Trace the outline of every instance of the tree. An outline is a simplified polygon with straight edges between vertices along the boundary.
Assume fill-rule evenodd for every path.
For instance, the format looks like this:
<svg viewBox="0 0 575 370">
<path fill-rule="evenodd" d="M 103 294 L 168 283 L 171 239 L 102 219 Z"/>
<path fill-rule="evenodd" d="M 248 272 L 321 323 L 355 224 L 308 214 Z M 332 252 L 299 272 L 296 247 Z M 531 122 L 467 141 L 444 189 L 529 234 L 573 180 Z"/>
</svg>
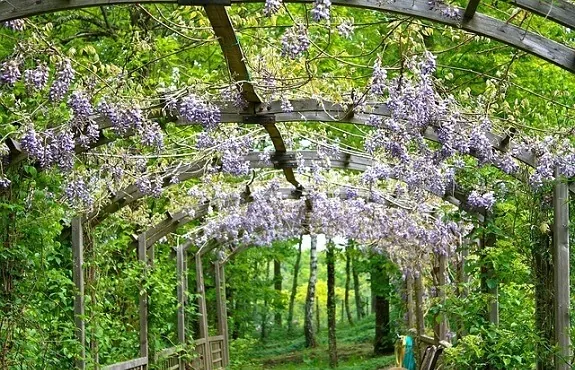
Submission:
<svg viewBox="0 0 575 370">
<path fill-rule="evenodd" d="M 276 303 L 274 304 L 275 308 L 274 323 L 276 327 L 281 328 L 282 324 L 281 304 L 278 304 L 277 301 L 281 301 L 282 281 L 281 266 L 281 262 L 277 256 L 274 260 L 274 273 L 273 277 L 274 283 L 275 297 Z"/>
<path fill-rule="evenodd" d="M 331 368 L 337 367 L 338 362 L 336 336 L 336 309 L 335 286 L 335 244 L 329 240 L 326 253 L 327 273 L 327 311 L 328 329 L 329 363 Z"/>
<path fill-rule="evenodd" d="M 302 236 L 300 235 L 298 250 L 298 252 L 294 266 L 293 279 L 292 287 L 289 302 L 288 315 L 287 317 L 288 333 L 291 333 L 293 328 L 293 316 L 295 300 L 296 295 L 297 291 L 299 270 L 300 270 L 300 266 L 302 250 Z"/>
<path fill-rule="evenodd" d="M 353 243 L 350 243 L 349 247 L 351 256 L 352 272 L 354 284 L 354 294 L 356 307 L 357 319 L 359 320 L 365 316 L 364 304 L 361 296 L 360 289 L 360 282 L 358 268 L 358 261 L 357 257 Z"/>
<path fill-rule="evenodd" d="M 345 271 L 346 278 L 345 279 L 345 285 L 344 306 L 348 321 L 353 326 L 353 321 L 349 305 L 349 297 L 351 274 L 351 265 L 350 246 L 351 242 L 346 246 L 345 253 L 345 260 L 346 264 Z M 356 302 L 357 304 L 357 299 Z"/>
<path fill-rule="evenodd" d="M 307 348 L 316 347 L 317 343 L 316 342 L 315 333 L 313 325 L 313 313 L 315 298 L 315 287 L 317 279 L 317 235 L 311 235 L 310 260 L 310 272 L 307 291 L 305 309 L 304 327 L 305 343 Z"/>
<path fill-rule="evenodd" d="M 375 326 L 374 353 L 378 355 L 388 354 L 393 351 L 393 342 L 390 336 L 391 332 L 390 321 L 390 303 L 389 299 L 390 287 L 390 279 L 389 274 L 386 268 L 387 259 L 382 256 L 373 256 L 371 259 L 371 285 L 374 296 Z"/>
</svg>

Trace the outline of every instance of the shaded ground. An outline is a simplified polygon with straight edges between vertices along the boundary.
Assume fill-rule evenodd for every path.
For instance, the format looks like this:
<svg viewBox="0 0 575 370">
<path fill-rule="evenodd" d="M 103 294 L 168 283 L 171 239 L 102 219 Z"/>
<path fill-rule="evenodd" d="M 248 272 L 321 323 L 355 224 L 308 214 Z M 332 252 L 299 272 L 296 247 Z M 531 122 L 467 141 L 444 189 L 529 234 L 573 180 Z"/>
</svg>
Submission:
<svg viewBox="0 0 575 370">
<path fill-rule="evenodd" d="M 318 336 L 319 347 L 312 349 L 305 349 L 303 336 L 289 338 L 282 332 L 275 332 L 265 344 L 253 339 L 242 339 L 232 343 L 231 354 L 232 365 L 231 369 L 236 370 L 309 370 L 328 369 L 327 336 L 326 331 L 321 331 Z M 374 328 L 374 319 L 372 315 L 353 326 L 345 325 L 338 326 L 338 347 L 339 365 L 338 370 L 373 370 L 386 369 L 395 364 L 395 358 L 392 354 L 382 357 L 374 357 L 372 344 Z"/>
</svg>

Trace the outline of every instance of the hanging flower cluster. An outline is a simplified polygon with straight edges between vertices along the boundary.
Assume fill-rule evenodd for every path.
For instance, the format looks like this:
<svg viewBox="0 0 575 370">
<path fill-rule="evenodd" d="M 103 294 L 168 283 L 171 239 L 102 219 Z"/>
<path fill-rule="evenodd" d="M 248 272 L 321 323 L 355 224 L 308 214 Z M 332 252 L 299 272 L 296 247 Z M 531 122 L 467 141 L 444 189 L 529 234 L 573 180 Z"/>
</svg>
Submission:
<svg viewBox="0 0 575 370">
<path fill-rule="evenodd" d="M 305 53 L 308 49 L 310 45 L 310 42 L 307 30 L 303 25 L 296 25 L 291 27 L 285 32 L 281 38 L 281 54 L 292 59 L 296 59 Z"/>
<path fill-rule="evenodd" d="M 216 128 L 221 121 L 221 114 L 219 108 L 213 104 L 207 103 L 202 100 L 197 96 L 193 94 L 190 94 L 179 101 L 178 112 L 180 117 L 188 122 L 201 124 L 205 130 L 212 130 Z"/>
<path fill-rule="evenodd" d="M 366 201 L 355 196 L 343 200 L 340 196 L 330 197 L 324 192 L 312 192 L 309 196 L 312 212 L 307 214 L 306 202 L 302 199 L 296 200 L 286 199 L 286 195 L 281 192 L 278 184 L 273 182 L 269 185 L 251 193 L 252 200 L 244 207 L 239 197 L 219 196 L 223 201 L 219 202 L 220 206 L 227 203 L 227 207 L 221 207 L 220 212 L 210 218 L 202 229 L 201 243 L 213 239 L 221 243 L 233 242 L 240 244 L 269 245 L 275 240 L 295 237 L 307 232 L 318 234 L 323 233 L 329 238 L 340 237 L 352 239 L 364 243 L 377 243 L 383 240 L 389 242 L 387 253 L 394 255 L 394 249 L 402 249 L 410 245 L 422 245 L 429 252 L 448 255 L 454 250 L 457 226 L 452 223 L 430 218 L 424 214 Z"/>
</svg>

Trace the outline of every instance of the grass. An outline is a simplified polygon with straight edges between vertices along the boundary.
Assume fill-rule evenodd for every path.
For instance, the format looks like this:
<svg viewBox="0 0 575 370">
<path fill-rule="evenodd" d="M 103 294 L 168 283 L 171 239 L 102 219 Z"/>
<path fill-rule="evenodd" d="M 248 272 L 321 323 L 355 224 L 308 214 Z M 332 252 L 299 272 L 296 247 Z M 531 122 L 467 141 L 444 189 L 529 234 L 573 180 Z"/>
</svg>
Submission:
<svg viewBox="0 0 575 370">
<path fill-rule="evenodd" d="M 306 349 L 303 335 L 295 337 L 288 337 L 285 331 L 277 331 L 271 335 L 269 339 L 263 343 L 255 339 L 240 339 L 232 342 L 231 349 L 232 370 L 262 370 L 266 369 L 281 370 L 316 370 L 329 368 L 327 344 L 327 331 L 325 327 L 318 335 L 318 347 L 313 349 Z M 378 357 L 374 357 L 372 344 L 374 329 L 374 317 L 370 316 L 358 322 L 353 326 L 346 324 L 338 325 L 337 332 L 337 339 L 339 363 L 338 370 L 370 370 L 385 369 L 395 363 L 394 355 Z M 297 331 L 301 333 L 301 328 Z"/>
</svg>

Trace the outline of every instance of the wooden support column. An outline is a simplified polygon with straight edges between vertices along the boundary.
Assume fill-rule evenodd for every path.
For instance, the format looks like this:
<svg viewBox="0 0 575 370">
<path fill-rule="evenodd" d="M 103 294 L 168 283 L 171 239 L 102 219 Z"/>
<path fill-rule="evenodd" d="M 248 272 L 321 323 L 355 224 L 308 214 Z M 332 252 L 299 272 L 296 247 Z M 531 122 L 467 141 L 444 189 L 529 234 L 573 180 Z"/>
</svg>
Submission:
<svg viewBox="0 0 575 370">
<path fill-rule="evenodd" d="M 147 358 L 149 354 L 148 343 L 148 293 L 144 286 L 140 287 L 139 304 L 139 314 L 140 336 L 140 356 Z M 146 284 L 148 265 L 147 251 L 146 232 L 144 232 L 138 236 L 138 260 L 144 263 L 144 270 L 142 279 L 144 284 Z"/>
<path fill-rule="evenodd" d="M 557 168 L 554 173 L 557 180 L 554 189 L 553 203 L 554 211 L 553 240 L 554 295 L 555 331 L 555 339 L 558 350 L 555 357 L 555 370 L 564 370 L 571 369 L 570 363 L 571 359 L 570 342 L 570 264 L 569 237 L 569 191 L 567 183 L 561 181 Z"/>
<path fill-rule="evenodd" d="M 215 273 L 216 295 L 218 330 L 218 334 L 223 336 L 223 347 L 222 351 L 223 365 L 225 366 L 229 365 L 229 338 L 227 318 L 226 287 L 225 289 L 225 274 L 224 265 L 219 260 L 215 262 Z"/>
<path fill-rule="evenodd" d="M 198 251 L 195 256 L 196 268 L 196 287 L 198 295 L 198 308 L 200 316 L 199 317 L 200 322 L 199 325 L 199 333 L 200 339 L 205 339 L 204 364 L 204 370 L 212 370 L 213 366 L 211 355 L 211 346 L 209 342 L 209 333 L 207 316 L 207 312 L 205 290 L 204 278 L 202 260 L 202 255 L 201 251 Z"/>
<path fill-rule="evenodd" d="M 73 278 L 76 289 L 74 300 L 74 313 L 77 338 L 81 346 L 81 350 L 80 355 L 76 362 L 77 369 L 85 370 L 86 366 L 85 360 L 86 354 L 85 348 L 86 340 L 85 320 L 84 285 L 83 255 L 84 251 L 83 234 L 82 217 L 74 217 L 72 221 L 72 241 L 73 263 Z"/>
</svg>

